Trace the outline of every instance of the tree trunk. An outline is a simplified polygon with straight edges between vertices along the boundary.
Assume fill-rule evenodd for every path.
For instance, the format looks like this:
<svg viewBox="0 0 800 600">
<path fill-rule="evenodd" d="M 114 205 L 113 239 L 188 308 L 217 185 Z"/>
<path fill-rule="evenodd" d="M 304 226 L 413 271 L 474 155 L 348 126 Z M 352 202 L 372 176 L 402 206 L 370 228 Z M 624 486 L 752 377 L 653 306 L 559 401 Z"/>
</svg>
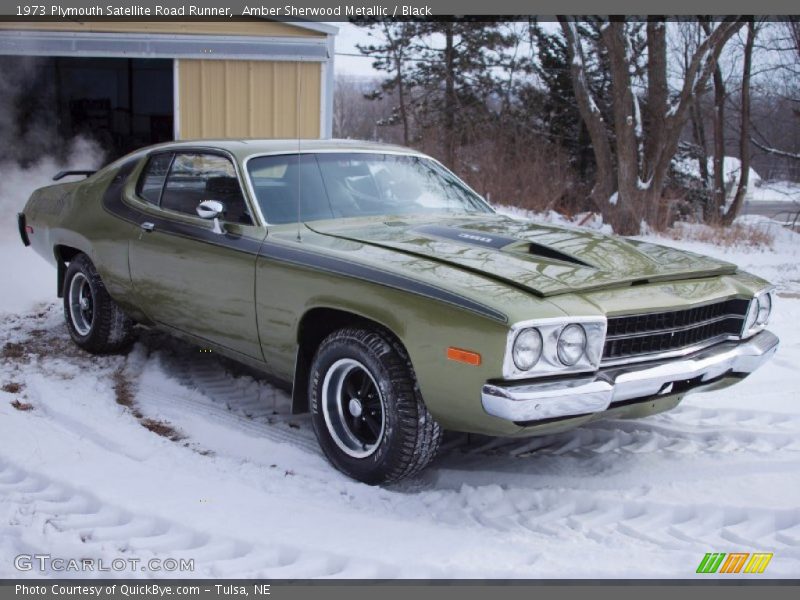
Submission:
<svg viewBox="0 0 800 600">
<path fill-rule="evenodd" d="M 630 64 L 626 53 L 627 41 L 624 21 L 614 20 L 602 31 L 602 39 L 608 51 L 612 85 L 612 103 L 616 141 L 617 177 L 618 198 L 612 213 L 613 220 L 612 225 L 619 234 L 628 235 L 638 233 L 641 221 L 645 215 L 646 190 L 639 185 L 640 177 L 640 163 L 639 140 L 637 136 L 637 114 L 629 70 Z"/>
<path fill-rule="evenodd" d="M 610 139 L 601 113 L 591 97 L 587 82 L 582 50 L 574 24 L 566 17 L 558 16 L 567 44 L 567 48 L 571 66 L 571 77 L 579 111 L 593 148 L 596 167 L 595 182 L 589 197 L 605 218 L 614 207 L 609 201 L 616 188 L 614 177 L 614 167 Z"/>
<path fill-rule="evenodd" d="M 710 216 L 711 222 L 718 222 L 726 200 L 724 165 L 725 148 L 724 127 L 724 107 L 726 95 L 725 86 L 720 68 L 718 66 L 714 72 L 714 106 L 713 123 L 714 145 L 713 168 L 713 178 L 714 186 L 712 192 L 712 212 Z"/>
<path fill-rule="evenodd" d="M 721 216 L 721 210 L 725 203 L 726 197 L 724 174 L 725 141 L 724 134 L 724 107 L 726 96 L 725 86 L 721 70 L 717 64 L 714 70 L 713 76 L 714 92 L 713 131 L 714 139 L 713 168 L 713 182 L 711 212 L 707 217 L 708 221 L 712 223 L 718 223 Z M 711 30 L 708 20 L 702 20 L 701 26 L 708 35 Z"/>
<path fill-rule="evenodd" d="M 448 23 L 445 29 L 445 50 L 444 54 L 445 62 L 445 134 L 444 138 L 445 150 L 445 160 L 448 167 L 452 169 L 456 169 L 455 160 L 455 112 L 457 108 L 456 104 L 455 89 L 454 64 L 454 44 L 453 23 Z"/>
<path fill-rule="evenodd" d="M 748 23 L 748 35 L 744 51 L 741 99 L 740 152 L 740 168 L 739 181 L 735 196 L 731 206 L 724 216 L 722 224 L 731 225 L 741 209 L 748 188 L 750 164 L 750 137 L 749 133 L 750 123 L 750 85 L 752 66 L 752 56 L 754 44 L 755 32 L 754 18 L 750 17 Z"/>
<path fill-rule="evenodd" d="M 699 171 L 703 186 L 707 188 L 710 184 L 708 165 L 708 153 L 707 140 L 702 110 L 702 93 L 698 92 L 695 97 L 690 108 L 690 118 L 692 126 L 693 138 L 696 145 L 700 148 L 700 152 L 697 158 Z M 684 70 L 688 71 L 689 67 L 688 42 L 684 43 Z M 704 204 L 703 209 L 706 213 L 710 207 Z"/>
<path fill-rule="evenodd" d="M 402 59 L 399 55 L 396 60 L 396 71 L 399 107 L 403 130 L 403 144 L 407 147 L 409 144 L 409 130 L 407 108 L 405 100 L 405 87 L 402 75 Z"/>
<path fill-rule="evenodd" d="M 598 175 L 592 195 L 614 229 L 621 234 L 638 233 L 642 219 L 656 219 L 663 186 L 682 131 L 690 115 L 689 110 L 695 97 L 701 92 L 712 75 L 723 47 L 744 22 L 734 17 L 725 17 L 715 29 L 709 31 L 692 56 L 680 92 L 670 108 L 666 110 L 666 38 L 655 23 L 648 29 L 653 55 L 649 73 L 654 79 L 647 92 L 655 95 L 651 119 L 659 121 L 654 133 L 642 131 L 638 100 L 633 91 L 633 57 L 624 20 L 617 18 L 601 28 L 601 39 L 608 52 L 611 73 L 617 174 L 614 182 L 612 146 L 608 130 L 592 97 L 587 81 L 579 34 L 572 20 L 559 15 L 559 21 L 566 40 L 570 58 L 573 83 L 580 113 L 590 133 L 598 165 Z M 613 203 L 606 199 L 615 188 L 618 192 Z"/>
<path fill-rule="evenodd" d="M 691 111 L 691 118 L 694 142 L 700 148 L 700 155 L 697 157 L 700 176 L 705 186 L 709 184 L 709 178 L 707 148 L 707 143 L 705 131 L 705 127 L 701 113 L 700 98 L 696 98 Z"/>
</svg>

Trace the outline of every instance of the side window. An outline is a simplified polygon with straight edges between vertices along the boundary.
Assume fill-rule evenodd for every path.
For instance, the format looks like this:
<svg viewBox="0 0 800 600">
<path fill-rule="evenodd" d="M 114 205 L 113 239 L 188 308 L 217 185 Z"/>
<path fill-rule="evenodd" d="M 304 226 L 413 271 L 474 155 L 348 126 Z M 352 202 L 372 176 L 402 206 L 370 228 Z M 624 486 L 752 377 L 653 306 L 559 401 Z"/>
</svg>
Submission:
<svg viewBox="0 0 800 600">
<path fill-rule="evenodd" d="M 196 216 L 196 209 L 200 202 L 207 200 L 218 200 L 225 206 L 223 220 L 234 223 L 249 224 L 253 223 L 244 199 L 234 166 L 228 158 L 219 155 L 199 153 L 176 154 L 169 172 L 161 199 L 161 208 Z"/>
<path fill-rule="evenodd" d="M 137 194 L 146 201 L 153 204 L 158 205 L 164 184 L 170 165 L 173 155 L 170 153 L 162 153 L 150 157 L 147 164 L 140 177 L 137 187 Z"/>
<path fill-rule="evenodd" d="M 287 155 L 268 156 L 252 158 L 248 163 L 248 170 L 257 201 L 268 224 L 283 224 L 297 222 L 298 218 L 305 221 L 333 218 L 336 214 L 332 208 L 324 186 L 315 155 L 311 154 L 297 155 Z"/>
</svg>

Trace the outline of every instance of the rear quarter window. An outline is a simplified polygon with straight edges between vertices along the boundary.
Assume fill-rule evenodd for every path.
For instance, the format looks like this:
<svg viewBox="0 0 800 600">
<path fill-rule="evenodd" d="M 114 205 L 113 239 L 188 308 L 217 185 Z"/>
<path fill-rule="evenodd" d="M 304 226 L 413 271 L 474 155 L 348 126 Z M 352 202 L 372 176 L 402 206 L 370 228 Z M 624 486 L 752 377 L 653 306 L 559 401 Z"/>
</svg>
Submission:
<svg viewBox="0 0 800 600">
<path fill-rule="evenodd" d="M 137 187 L 137 195 L 151 204 L 158 205 L 173 156 L 170 152 L 163 154 L 158 154 L 150 157 L 140 177 Z"/>
</svg>

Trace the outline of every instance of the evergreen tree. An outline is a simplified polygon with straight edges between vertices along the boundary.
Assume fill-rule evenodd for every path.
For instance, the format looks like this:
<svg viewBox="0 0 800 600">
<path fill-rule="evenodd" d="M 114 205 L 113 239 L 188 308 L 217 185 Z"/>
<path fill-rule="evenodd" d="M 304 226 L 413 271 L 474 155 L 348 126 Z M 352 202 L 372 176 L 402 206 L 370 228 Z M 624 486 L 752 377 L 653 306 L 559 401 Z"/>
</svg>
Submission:
<svg viewBox="0 0 800 600">
<path fill-rule="evenodd" d="M 366 27 L 378 32 L 382 39 L 381 43 L 357 44 L 358 50 L 364 55 L 373 57 L 373 68 L 387 73 L 387 77 L 381 82 L 381 88 L 366 96 L 371 99 L 380 99 L 386 94 L 397 94 L 397 104 L 392 107 L 392 113 L 378 124 L 392 125 L 401 124 L 403 133 L 403 143 L 409 146 L 411 119 L 413 112 L 413 103 L 408 72 L 412 64 L 413 41 L 418 33 L 417 23 L 411 22 L 373 21 L 355 22 L 357 26 Z M 368 35 L 373 36 L 373 30 Z"/>
<path fill-rule="evenodd" d="M 419 30 L 414 49 L 418 59 L 410 75 L 419 96 L 418 117 L 422 128 L 441 126 L 442 159 L 451 167 L 456 164 L 456 148 L 471 139 L 475 139 L 494 115 L 490 107 L 502 94 L 507 49 L 514 43 L 515 39 L 498 24 L 472 21 L 439 22 L 432 21 L 418 23 Z"/>
</svg>

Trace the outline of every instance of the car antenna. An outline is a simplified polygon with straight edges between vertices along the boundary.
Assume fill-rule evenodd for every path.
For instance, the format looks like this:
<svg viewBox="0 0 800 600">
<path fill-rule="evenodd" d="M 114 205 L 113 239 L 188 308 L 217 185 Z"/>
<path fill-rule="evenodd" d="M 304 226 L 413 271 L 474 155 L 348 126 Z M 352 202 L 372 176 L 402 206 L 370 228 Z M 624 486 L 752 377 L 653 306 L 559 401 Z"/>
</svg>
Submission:
<svg viewBox="0 0 800 600">
<path fill-rule="evenodd" d="M 296 124 L 297 146 L 298 149 L 297 158 L 297 241 L 301 243 L 301 195 L 300 191 L 301 169 L 301 150 L 300 129 L 301 109 L 302 105 L 301 101 L 302 85 L 300 62 L 296 63 L 296 101 L 297 105 L 296 112 Z"/>
</svg>

